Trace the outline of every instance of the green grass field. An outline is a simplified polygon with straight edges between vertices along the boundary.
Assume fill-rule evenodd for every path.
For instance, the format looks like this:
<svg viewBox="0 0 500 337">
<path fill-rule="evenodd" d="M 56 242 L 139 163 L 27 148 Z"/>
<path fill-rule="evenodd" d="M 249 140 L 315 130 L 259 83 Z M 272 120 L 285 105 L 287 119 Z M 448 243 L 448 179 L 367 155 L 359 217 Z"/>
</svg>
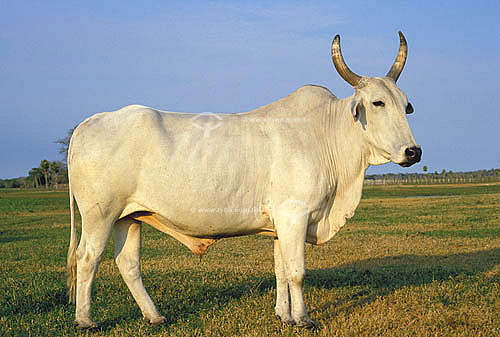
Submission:
<svg viewBox="0 0 500 337">
<path fill-rule="evenodd" d="M 112 241 L 108 247 L 97 276 L 93 293 L 93 316 L 99 325 L 99 330 L 82 332 L 73 328 L 74 306 L 67 304 L 65 262 L 69 236 L 69 211 L 66 191 L 0 190 L 0 335 L 25 336 L 90 335 L 135 336 L 408 336 L 500 336 L 500 184 L 487 185 L 393 186 L 366 187 L 361 204 L 354 218 L 329 242 L 320 246 L 307 246 L 306 257 L 307 275 L 304 289 L 306 304 L 311 316 L 320 326 L 319 331 L 308 331 L 284 325 L 274 318 L 275 284 L 273 270 L 272 238 L 252 236 L 221 240 L 211 247 L 201 261 L 178 242 L 144 224 L 143 232 L 142 268 L 145 285 L 159 309 L 169 322 L 166 326 L 152 327 L 141 322 L 141 313 L 124 283 L 112 258 Z"/>
</svg>

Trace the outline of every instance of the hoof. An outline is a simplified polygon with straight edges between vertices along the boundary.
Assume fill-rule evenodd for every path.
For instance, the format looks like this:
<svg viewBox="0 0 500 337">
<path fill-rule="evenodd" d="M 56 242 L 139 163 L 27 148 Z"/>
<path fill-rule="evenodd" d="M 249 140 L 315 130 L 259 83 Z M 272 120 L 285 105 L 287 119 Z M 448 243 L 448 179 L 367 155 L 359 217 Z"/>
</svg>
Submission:
<svg viewBox="0 0 500 337">
<path fill-rule="evenodd" d="M 144 317 L 143 316 L 143 321 L 148 323 L 152 326 L 154 326 L 164 324 L 166 323 L 166 318 L 163 316 L 157 316 L 159 317 L 152 318 L 152 319 Z"/>
<path fill-rule="evenodd" d="M 317 329 L 317 325 L 315 322 L 308 318 L 304 318 L 300 320 L 296 322 L 295 321 L 296 326 L 301 328 L 308 329 Z"/>
<path fill-rule="evenodd" d="M 98 328 L 96 323 L 94 321 L 90 320 L 83 320 L 79 321 L 77 319 L 74 323 L 74 327 L 84 330 L 94 330 Z"/>
<path fill-rule="evenodd" d="M 277 314 L 275 314 L 276 319 L 280 320 L 283 324 L 291 325 L 295 324 L 295 323 L 291 317 L 287 317 L 283 318 L 279 315 Z"/>
</svg>

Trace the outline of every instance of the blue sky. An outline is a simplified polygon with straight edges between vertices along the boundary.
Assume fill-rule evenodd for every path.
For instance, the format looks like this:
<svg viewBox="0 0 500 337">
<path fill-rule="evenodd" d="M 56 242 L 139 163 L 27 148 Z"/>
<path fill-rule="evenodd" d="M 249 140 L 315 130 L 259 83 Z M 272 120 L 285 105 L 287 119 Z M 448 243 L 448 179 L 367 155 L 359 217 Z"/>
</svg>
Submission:
<svg viewBox="0 0 500 337">
<path fill-rule="evenodd" d="M 250 110 L 284 97 L 302 85 L 311 83 L 326 86 L 339 97 L 351 96 L 353 89 L 337 75 L 331 63 L 330 44 L 335 34 L 341 34 L 343 52 L 348 64 L 357 74 L 382 77 L 392 64 L 398 48 L 397 30 L 404 31 L 409 45 L 408 61 L 398 83 L 408 96 L 416 112 L 408 118 L 416 139 L 423 149 L 423 161 L 407 170 L 391 164 L 368 169 L 368 173 L 397 172 L 421 172 L 424 164 L 432 171 L 451 170 L 455 171 L 500 168 L 500 84 L 500 4 L 495 1 L 400 1 L 323 1 L 309 2 L 275 1 L 271 4 L 257 1 L 181 1 L 3 1 L 0 6 L 0 178 L 24 176 L 43 159 L 61 160 L 55 140 L 63 137 L 69 129 L 96 112 L 115 110 L 125 105 L 137 103 L 165 110 L 193 112 L 238 112 Z"/>
</svg>

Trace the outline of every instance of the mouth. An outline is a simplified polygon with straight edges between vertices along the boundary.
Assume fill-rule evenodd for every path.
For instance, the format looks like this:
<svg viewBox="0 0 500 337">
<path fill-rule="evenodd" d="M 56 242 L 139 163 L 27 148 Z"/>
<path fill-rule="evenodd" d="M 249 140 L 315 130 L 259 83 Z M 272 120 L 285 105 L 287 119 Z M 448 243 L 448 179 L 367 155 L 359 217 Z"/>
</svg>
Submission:
<svg viewBox="0 0 500 337">
<path fill-rule="evenodd" d="M 417 162 L 412 162 L 414 163 L 407 161 L 406 162 L 400 163 L 398 164 L 402 167 L 409 167 L 416 163 Z"/>
<path fill-rule="evenodd" d="M 420 162 L 420 156 L 418 156 L 418 157 L 410 159 L 407 159 L 403 162 L 397 164 L 401 166 L 406 168 L 411 166 L 419 162 Z"/>
</svg>

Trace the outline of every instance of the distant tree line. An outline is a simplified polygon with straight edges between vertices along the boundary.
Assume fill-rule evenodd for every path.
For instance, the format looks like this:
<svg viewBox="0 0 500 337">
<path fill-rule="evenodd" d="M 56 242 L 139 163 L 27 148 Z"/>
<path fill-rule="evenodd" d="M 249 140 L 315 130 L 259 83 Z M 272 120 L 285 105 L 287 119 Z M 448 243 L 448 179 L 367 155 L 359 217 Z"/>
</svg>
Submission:
<svg viewBox="0 0 500 337">
<path fill-rule="evenodd" d="M 61 186 L 66 186 L 68 183 L 68 174 L 66 165 L 60 161 L 54 161 L 42 160 L 39 166 L 31 169 L 26 177 L 22 177 L 10 179 L 0 179 L 0 188 L 43 188 L 47 189 L 52 188 L 58 188 Z"/>
<path fill-rule="evenodd" d="M 444 168 L 441 172 L 427 173 L 399 173 L 379 174 L 367 175 L 365 178 L 365 184 L 371 185 L 378 184 L 421 184 L 444 183 L 466 183 L 489 182 L 500 181 L 500 169 L 479 170 L 467 172 L 460 172 L 446 171 Z M 427 172 L 427 168 L 425 165 L 422 171 Z"/>
</svg>

